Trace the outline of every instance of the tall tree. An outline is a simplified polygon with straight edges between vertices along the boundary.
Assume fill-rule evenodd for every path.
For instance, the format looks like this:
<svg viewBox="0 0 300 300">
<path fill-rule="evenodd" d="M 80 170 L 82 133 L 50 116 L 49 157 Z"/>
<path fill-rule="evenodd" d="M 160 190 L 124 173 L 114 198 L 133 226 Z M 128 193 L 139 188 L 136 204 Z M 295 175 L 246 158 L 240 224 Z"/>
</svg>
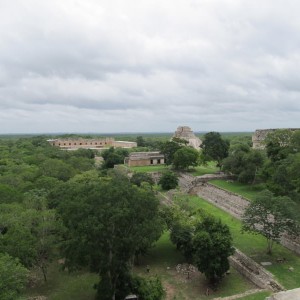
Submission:
<svg viewBox="0 0 300 300">
<path fill-rule="evenodd" d="M 173 141 L 168 141 L 161 144 L 160 149 L 161 153 L 164 154 L 165 158 L 165 161 L 167 165 L 171 165 L 173 162 L 174 156 L 177 150 L 181 149 L 183 147 L 182 144 L 178 143 L 177 142 L 172 140 Z"/>
<path fill-rule="evenodd" d="M 221 223 L 221 221 L 211 216 L 205 216 L 201 222 L 196 227 L 193 239 L 194 255 L 194 261 L 199 270 L 204 273 L 208 280 L 212 282 L 218 282 L 229 269 L 229 264 L 228 257 L 234 253 L 234 249 L 232 246 L 232 239 L 231 234 L 227 225 Z"/>
<path fill-rule="evenodd" d="M 82 183 L 77 180 L 72 181 L 66 186 L 65 194 L 68 190 L 69 197 L 60 203 L 59 210 L 62 216 L 64 223 L 68 230 L 67 235 L 67 240 L 64 247 L 67 265 L 71 267 L 80 265 L 89 266 L 91 270 L 97 272 L 100 276 L 100 281 L 98 285 L 98 299 L 111 300 L 124 297 L 122 287 L 127 283 L 122 281 L 130 269 L 130 261 L 141 245 L 149 245 L 160 236 L 162 230 L 153 224 L 159 224 L 158 207 L 159 202 L 151 191 L 134 186 L 123 176 L 117 174 L 110 178 L 103 178 L 93 182 Z M 146 243 L 145 239 L 152 239 Z"/>
<path fill-rule="evenodd" d="M 175 152 L 173 160 L 173 162 L 175 169 L 187 169 L 191 166 L 197 166 L 198 163 L 199 153 L 196 149 L 189 147 L 183 147 Z"/>
<path fill-rule="evenodd" d="M 207 161 L 213 160 L 217 161 L 217 165 L 221 170 L 222 164 L 222 160 L 228 156 L 229 146 L 229 141 L 225 140 L 221 137 L 220 133 L 216 132 L 210 132 L 204 135 L 203 144 L 202 142 L 201 147 L 203 150 L 203 154 L 206 158 Z"/>
<path fill-rule="evenodd" d="M 13 300 L 18 299 L 22 291 L 25 287 L 27 282 L 28 270 L 21 264 L 18 259 L 12 257 L 7 254 L 0 253 L 0 299 L 7 300 Z"/>
<path fill-rule="evenodd" d="M 256 179 L 257 175 L 259 171 L 262 167 L 265 160 L 265 158 L 261 150 L 251 149 L 247 144 L 236 144 L 230 151 L 228 157 L 224 159 L 223 164 L 223 169 L 225 172 L 229 172 L 237 176 L 237 180 L 244 183 L 254 183 Z"/>
<path fill-rule="evenodd" d="M 258 194 L 255 200 L 251 202 L 245 211 L 243 218 L 243 231 L 256 234 L 259 233 L 263 235 L 267 240 L 267 253 L 272 254 L 272 247 L 274 242 L 278 242 L 284 233 L 289 233 L 293 235 L 297 235 L 299 231 L 297 211 L 295 204 L 289 197 L 275 197 L 272 192 L 265 190 Z"/>
</svg>

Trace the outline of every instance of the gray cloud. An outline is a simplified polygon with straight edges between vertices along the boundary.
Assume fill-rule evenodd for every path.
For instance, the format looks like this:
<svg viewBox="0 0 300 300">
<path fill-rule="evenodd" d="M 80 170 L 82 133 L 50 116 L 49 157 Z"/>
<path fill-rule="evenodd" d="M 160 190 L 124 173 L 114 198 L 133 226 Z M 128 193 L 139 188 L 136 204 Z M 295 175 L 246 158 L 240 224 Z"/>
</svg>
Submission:
<svg viewBox="0 0 300 300">
<path fill-rule="evenodd" d="M 299 127 L 300 47 L 300 20 L 297 16 L 300 6 L 297 0 L 277 1 L 266 0 L 262 2 L 233 0 L 165 0 L 124 1 L 118 0 L 40 0 L 0 1 L 0 132 L 70 132 L 173 131 L 180 124 L 190 125 L 194 130 L 240 131 L 244 130 L 253 131 L 257 128 L 280 127 Z"/>
</svg>

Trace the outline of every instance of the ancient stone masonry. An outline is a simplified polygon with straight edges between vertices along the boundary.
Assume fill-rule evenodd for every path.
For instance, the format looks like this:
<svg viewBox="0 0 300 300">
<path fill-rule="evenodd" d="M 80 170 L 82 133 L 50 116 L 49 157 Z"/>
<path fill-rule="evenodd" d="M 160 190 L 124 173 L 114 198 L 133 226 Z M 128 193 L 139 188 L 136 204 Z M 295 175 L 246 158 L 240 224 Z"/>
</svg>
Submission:
<svg viewBox="0 0 300 300">
<path fill-rule="evenodd" d="M 249 201 L 241 196 L 218 187 L 208 183 L 197 184 L 190 190 L 194 193 L 201 197 L 207 201 L 212 203 L 233 216 L 239 219 L 241 219 L 244 213 L 245 208 L 249 205 Z M 300 254 L 300 237 L 295 238 L 290 236 L 286 234 L 281 237 L 280 243 L 287 248 L 299 254 Z"/>
<path fill-rule="evenodd" d="M 273 275 L 264 268 L 258 264 L 250 258 L 237 249 L 236 249 L 234 254 L 229 257 L 230 262 L 233 267 L 260 288 L 275 291 L 273 292 L 283 291 L 284 289 L 275 279 Z"/>
<path fill-rule="evenodd" d="M 264 141 L 269 133 L 271 133 L 280 129 L 259 129 L 255 131 L 255 132 L 252 136 L 253 148 L 256 149 L 263 149 L 265 148 Z M 287 130 L 293 131 L 300 130 L 299 128 L 288 128 Z"/>
<path fill-rule="evenodd" d="M 85 139 L 81 138 L 73 139 L 69 138 L 71 139 L 49 139 L 48 141 L 52 146 L 56 146 L 66 150 L 75 150 L 80 148 L 89 149 L 106 149 L 111 147 L 130 148 L 137 147 L 137 146 L 136 142 L 120 141 L 115 141 L 114 138 L 91 139 Z"/>
<path fill-rule="evenodd" d="M 175 132 L 175 133 L 173 136 L 173 137 L 183 139 L 187 141 L 188 141 L 188 145 L 194 148 L 199 150 L 202 143 L 202 141 L 197 137 L 195 135 L 189 126 L 179 126 Z"/>
<path fill-rule="evenodd" d="M 129 157 L 125 158 L 125 161 L 123 162 L 129 166 L 145 166 L 156 165 L 160 165 L 165 163 L 165 160 L 164 155 L 159 152 L 133 152 L 129 154 Z"/>
</svg>

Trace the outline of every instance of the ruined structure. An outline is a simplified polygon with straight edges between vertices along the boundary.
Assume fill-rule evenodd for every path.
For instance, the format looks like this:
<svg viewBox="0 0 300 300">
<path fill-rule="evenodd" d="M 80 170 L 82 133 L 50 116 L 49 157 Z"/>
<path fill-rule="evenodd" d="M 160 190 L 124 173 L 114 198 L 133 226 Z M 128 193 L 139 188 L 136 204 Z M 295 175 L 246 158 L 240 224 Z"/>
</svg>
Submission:
<svg viewBox="0 0 300 300">
<path fill-rule="evenodd" d="M 173 136 L 173 137 L 183 139 L 187 141 L 188 141 L 188 146 L 190 146 L 198 150 L 200 149 L 200 144 L 201 146 L 202 142 L 198 137 L 197 138 L 189 126 L 179 126 L 175 132 L 175 133 Z"/>
<path fill-rule="evenodd" d="M 263 149 L 265 148 L 264 141 L 269 133 L 271 133 L 277 130 L 284 130 L 282 129 L 259 129 L 255 131 L 255 132 L 252 136 L 253 148 L 256 149 Z M 287 128 L 287 130 L 293 131 L 300 130 L 299 128 Z"/>
<path fill-rule="evenodd" d="M 56 146 L 66 150 L 75 150 L 80 148 L 87 149 L 104 149 L 112 147 L 129 148 L 137 147 L 137 146 L 136 142 L 120 141 L 115 141 L 114 138 L 91 139 L 75 138 L 77 139 L 72 138 L 74 139 L 51 139 L 47 141 L 53 146 Z"/>
<path fill-rule="evenodd" d="M 133 152 L 129 154 L 129 157 L 125 158 L 125 159 L 124 163 L 131 167 L 132 166 L 145 166 L 156 165 L 160 165 L 165 163 L 165 160 L 164 155 L 159 152 Z"/>
</svg>

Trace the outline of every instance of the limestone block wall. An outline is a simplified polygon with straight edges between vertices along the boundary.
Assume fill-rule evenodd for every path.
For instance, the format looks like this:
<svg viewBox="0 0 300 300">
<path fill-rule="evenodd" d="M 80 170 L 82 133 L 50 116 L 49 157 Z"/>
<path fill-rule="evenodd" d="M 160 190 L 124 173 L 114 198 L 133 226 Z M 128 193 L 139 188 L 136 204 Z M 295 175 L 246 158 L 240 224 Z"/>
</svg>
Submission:
<svg viewBox="0 0 300 300">
<path fill-rule="evenodd" d="M 277 130 L 280 130 L 278 129 L 259 129 L 255 131 L 255 132 L 252 136 L 253 148 L 256 149 L 263 149 L 265 148 L 264 141 L 268 134 Z M 300 128 L 287 128 L 287 130 L 293 131 L 300 130 Z"/>
<path fill-rule="evenodd" d="M 78 139 L 51 139 L 47 141 L 53 146 L 59 147 L 63 149 L 77 149 L 81 148 L 88 149 L 102 149 L 113 147 L 132 148 L 137 146 L 136 142 L 119 141 L 115 141 L 114 138 L 91 139 L 90 139 L 76 138 Z"/>
<path fill-rule="evenodd" d="M 209 183 L 206 183 L 202 185 L 198 185 L 193 188 L 194 192 L 199 196 L 203 198 L 207 201 L 210 202 L 235 217 L 241 219 L 245 209 L 249 204 L 248 200 L 236 194 L 215 186 Z M 286 234 L 281 237 L 280 243 L 287 248 L 299 254 L 300 254 L 300 237 L 295 238 Z"/>
<path fill-rule="evenodd" d="M 283 291 L 284 289 L 275 279 L 273 275 L 264 268 L 243 253 L 236 248 L 234 255 L 230 256 L 229 259 L 232 266 L 239 272 L 259 287 L 264 289 L 268 289 L 274 291 L 274 292 Z"/>
</svg>

